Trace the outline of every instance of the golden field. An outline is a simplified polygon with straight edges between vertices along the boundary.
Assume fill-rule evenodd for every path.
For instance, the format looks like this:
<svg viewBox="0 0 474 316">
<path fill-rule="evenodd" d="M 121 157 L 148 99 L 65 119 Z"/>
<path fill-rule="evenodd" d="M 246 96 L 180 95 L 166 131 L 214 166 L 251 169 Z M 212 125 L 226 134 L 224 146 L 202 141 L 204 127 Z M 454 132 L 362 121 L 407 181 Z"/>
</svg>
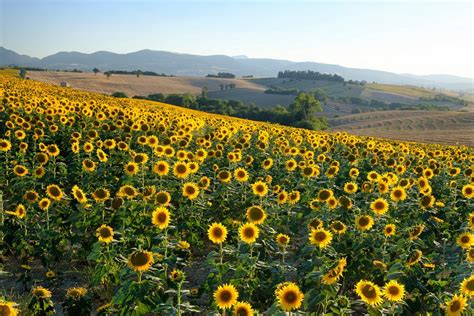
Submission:
<svg viewBox="0 0 474 316">
<path fill-rule="evenodd" d="M 59 312 L 68 315 L 199 315 L 203 314 L 268 315 L 362 315 L 472 315 L 474 291 L 474 202 L 473 168 L 474 151 L 472 147 L 403 142 L 351 135 L 343 132 L 325 133 L 242 120 L 185 109 L 159 103 L 128 99 L 119 99 L 17 78 L 4 72 L 0 77 L 0 190 L 1 234 L 0 315 L 52 315 Z"/>
</svg>

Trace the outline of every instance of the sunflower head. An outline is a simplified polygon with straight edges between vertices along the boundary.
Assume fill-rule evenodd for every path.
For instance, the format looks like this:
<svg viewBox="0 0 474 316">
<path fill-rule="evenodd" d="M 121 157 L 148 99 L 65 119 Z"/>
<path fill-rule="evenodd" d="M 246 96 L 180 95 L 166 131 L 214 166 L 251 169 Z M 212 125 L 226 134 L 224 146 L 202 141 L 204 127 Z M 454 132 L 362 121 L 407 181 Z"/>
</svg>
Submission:
<svg viewBox="0 0 474 316">
<path fill-rule="evenodd" d="M 285 311 L 289 311 L 300 308 L 304 299 L 304 295 L 296 284 L 291 282 L 287 282 L 278 286 L 276 292 L 275 290 L 276 297 L 281 308 Z"/>
<path fill-rule="evenodd" d="M 383 294 L 386 299 L 390 301 L 397 302 L 403 300 L 405 293 L 405 289 L 404 285 L 399 283 L 395 280 L 391 280 L 385 285 Z"/>
<path fill-rule="evenodd" d="M 239 233 L 240 239 L 244 242 L 248 244 L 250 244 L 254 243 L 257 239 L 259 235 L 259 229 L 255 224 L 251 223 L 247 223 L 239 227 Z"/>
<path fill-rule="evenodd" d="M 208 237 L 212 242 L 216 244 L 220 244 L 226 240 L 227 236 L 227 228 L 223 225 L 220 223 L 213 223 L 213 224 L 209 226 L 208 233 Z"/>
<path fill-rule="evenodd" d="M 157 207 L 152 214 L 152 224 L 162 230 L 168 227 L 169 226 L 170 218 L 170 213 L 168 209 L 164 207 Z"/>
<path fill-rule="evenodd" d="M 221 309 L 226 309 L 231 307 L 235 304 L 236 304 L 239 294 L 235 287 L 233 285 L 229 284 L 223 284 L 225 285 L 220 285 L 214 293 L 214 300 L 217 306 Z"/>
<path fill-rule="evenodd" d="M 265 220 L 267 216 L 266 212 L 259 206 L 252 206 L 247 209 L 246 214 L 247 220 L 250 222 L 258 225 L 263 223 Z"/>
<path fill-rule="evenodd" d="M 37 297 L 42 299 L 51 298 L 51 292 L 47 289 L 43 287 L 39 286 L 34 288 L 33 288 L 31 292 L 33 296 Z"/>
<path fill-rule="evenodd" d="M 372 306 L 376 306 L 382 303 L 383 299 L 382 300 L 381 293 L 382 295 L 380 288 L 375 284 L 369 281 L 364 280 L 360 280 L 356 285 L 356 289 L 355 290 L 357 294 L 361 299 L 363 301 L 367 304 L 368 304 Z"/>
<path fill-rule="evenodd" d="M 107 244 L 113 241 L 114 232 L 112 228 L 111 227 L 104 224 L 103 223 L 96 231 L 96 236 L 98 237 L 99 241 L 103 242 L 106 244 Z"/>
<path fill-rule="evenodd" d="M 467 298 L 462 295 L 454 295 L 452 299 L 446 303 L 446 314 L 450 316 L 461 316 L 466 307 L 467 303 Z"/>
<path fill-rule="evenodd" d="M 233 315 L 238 316 L 253 316 L 255 313 L 251 305 L 247 302 L 237 302 L 234 306 L 233 311 Z"/>
<path fill-rule="evenodd" d="M 331 232 L 328 231 L 323 228 L 318 228 L 320 229 L 311 229 L 309 236 L 309 240 L 311 244 L 317 246 L 322 249 L 322 248 L 326 248 L 331 242 L 333 237 Z"/>
<path fill-rule="evenodd" d="M 128 263 L 129 267 L 136 271 L 141 271 L 139 272 L 147 271 L 153 263 L 154 262 L 153 258 L 153 254 L 151 252 L 142 250 L 137 250 L 131 254 L 128 260 Z"/>
</svg>

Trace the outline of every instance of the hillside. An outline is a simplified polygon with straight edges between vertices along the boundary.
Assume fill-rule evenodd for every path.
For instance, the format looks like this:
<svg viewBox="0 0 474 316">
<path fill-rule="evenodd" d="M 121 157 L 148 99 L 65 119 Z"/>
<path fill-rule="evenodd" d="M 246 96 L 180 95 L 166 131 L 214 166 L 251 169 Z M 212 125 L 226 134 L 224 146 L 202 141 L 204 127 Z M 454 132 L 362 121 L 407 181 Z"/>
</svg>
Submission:
<svg viewBox="0 0 474 316">
<path fill-rule="evenodd" d="M 311 62 L 295 62 L 287 60 L 283 60 L 260 58 L 236 58 L 223 55 L 204 56 L 187 54 L 183 54 L 164 51 L 143 50 L 131 53 L 123 54 L 101 51 L 89 54 L 77 52 L 61 52 L 39 59 L 20 55 L 10 50 L 0 47 L 0 66 L 8 66 L 15 65 L 45 68 L 54 70 L 59 69 L 79 69 L 89 71 L 96 67 L 102 70 L 126 70 L 131 71 L 139 69 L 181 76 L 204 76 L 210 73 L 225 72 L 230 72 L 239 76 L 252 75 L 256 77 L 264 77 L 275 76 L 280 70 L 312 70 L 324 73 L 336 73 L 348 79 L 382 83 L 425 86 L 436 86 L 450 89 L 467 90 L 473 90 L 473 79 L 447 75 L 421 76 L 406 74 L 397 74 L 385 71 L 351 68 L 336 65 Z"/>
</svg>

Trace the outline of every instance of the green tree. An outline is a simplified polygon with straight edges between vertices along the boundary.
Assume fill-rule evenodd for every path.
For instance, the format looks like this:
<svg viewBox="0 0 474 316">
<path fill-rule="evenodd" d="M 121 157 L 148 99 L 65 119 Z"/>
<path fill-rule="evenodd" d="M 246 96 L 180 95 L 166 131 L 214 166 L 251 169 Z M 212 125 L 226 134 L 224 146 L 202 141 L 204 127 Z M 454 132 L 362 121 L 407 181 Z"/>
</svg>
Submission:
<svg viewBox="0 0 474 316">
<path fill-rule="evenodd" d="M 111 72 L 107 71 L 108 72 L 104 72 L 104 76 L 105 74 L 107 78 L 111 78 L 109 77 L 113 74 Z"/>
<path fill-rule="evenodd" d="M 97 68 L 95 68 L 92 70 L 95 74 L 95 75 L 99 72 L 101 71 Z"/>
<path fill-rule="evenodd" d="M 294 101 L 289 107 L 289 111 L 294 115 L 297 120 L 306 120 L 311 121 L 315 116 L 315 112 L 322 112 L 322 107 L 319 101 L 315 99 L 312 93 L 308 93 L 300 92 Z"/>
<path fill-rule="evenodd" d="M 27 78 L 26 77 L 27 72 L 26 69 L 22 68 L 19 70 L 19 76 L 23 79 Z"/>
</svg>

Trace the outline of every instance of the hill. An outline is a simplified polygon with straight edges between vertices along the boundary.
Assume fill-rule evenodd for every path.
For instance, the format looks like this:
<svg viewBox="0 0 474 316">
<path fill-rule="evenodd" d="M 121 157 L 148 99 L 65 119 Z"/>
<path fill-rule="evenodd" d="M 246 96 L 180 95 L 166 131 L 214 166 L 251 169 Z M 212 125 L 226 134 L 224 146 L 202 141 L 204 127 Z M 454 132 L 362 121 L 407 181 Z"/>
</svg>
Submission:
<svg viewBox="0 0 474 316">
<path fill-rule="evenodd" d="M 204 76 L 210 73 L 225 72 L 233 73 L 239 76 L 252 75 L 256 77 L 262 77 L 275 76 L 280 70 L 312 70 L 324 73 L 336 73 L 347 79 L 394 84 L 406 84 L 422 86 L 436 86 L 450 89 L 473 90 L 473 79 L 446 75 L 423 76 L 400 74 L 377 70 L 350 68 L 337 65 L 309 62 L 297 62 L 273 59 L 232 57 L 221 55 L 204 56 L 188 54 L 184 54 L 162 51 L 145 50 L 124 54 L 119 54 L 105 51 L 101 51 L 89 54 L 77 52 L 61 52 L 39 59 L 30 58 L 26 59 L 12 51 L 0 47 L 0 57 L 9 55 L 7 59 L 0 58 L 0 65 L 7 66 L 15 65 L 37 67 L 52 69 L 78 69 L 90 71 L 95 67 L 104 70 L 135 70 L 139 69 L 183 76 Z"/>
</svg>

